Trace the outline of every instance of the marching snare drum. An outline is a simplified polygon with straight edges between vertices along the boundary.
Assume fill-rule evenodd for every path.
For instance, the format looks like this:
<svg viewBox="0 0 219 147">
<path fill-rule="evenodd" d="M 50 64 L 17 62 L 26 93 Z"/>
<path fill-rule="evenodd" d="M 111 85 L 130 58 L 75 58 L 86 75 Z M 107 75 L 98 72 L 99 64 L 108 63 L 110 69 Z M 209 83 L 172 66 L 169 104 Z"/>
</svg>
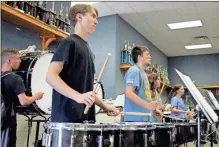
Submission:
<svg viewBox="0 0 219 147">
<path fill-rule="evenodd" d="M 182 144 L 190 142 L 196 140 L 197 136 L 197 123 L 185 123 L 181 122 L 183 123 L 177 123 L 173 124 L 175 125 L 175 132 L 174 130 L 175 138 L 175 142 L 173 143 L 178 144 Z"/>
<path fill-rule="evenodd" d="M 175 126 L 173 124 L 169 123 L 148 123 L 147 132 L 147 137 L 148 135 L 147 141 L 148 139 L 147 147 L 171 147 L 173 146 L 173 142 L 174 138 L 173 133 Z"/>
<path fill-rule="evenodd" d="M 46 130 L 47 130 L 45 135 L 44 133 L 45 139 L 43 142 L 46 147 L 113 147 L 114 145 L 114 132 L 119 128 L 114 124 L 99 124 L 79 123 L 49 123 L 47 126 Z"/>
<path fill-rule="evenodd" d="M 146 123 L 142 122 L 120 122 L 122 123 L 118 123 L 118 130 L 120 131 L 115 132 L 114 135 L 115 136 L 114 147 L 143 147 L 147 144 L 147 140 Z"/>
</svg>

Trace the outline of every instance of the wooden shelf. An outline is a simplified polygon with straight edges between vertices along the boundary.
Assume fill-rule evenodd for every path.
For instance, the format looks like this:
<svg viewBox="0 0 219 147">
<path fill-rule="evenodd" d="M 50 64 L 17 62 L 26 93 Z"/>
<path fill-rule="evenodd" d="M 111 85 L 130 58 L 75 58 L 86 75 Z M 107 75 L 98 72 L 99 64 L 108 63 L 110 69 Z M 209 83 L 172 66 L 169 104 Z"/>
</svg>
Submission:
<svg viewBox="0 0 219 147">
<path fill-rule="evenodd" d="M 123 71 L 127 71 L 131 66 L 134 66 L 132 64 L 128 63 L 124 63 L 120 64 L 120 69 L 125 70 Z"/>
<path fill-rule="evenodd" d="M 52 41 L 58 39 L 67 37 L 69 34 L 59 29 L 54 26 L 49 25 L 44 22 L 41 21 L 30 15 L 24 13 L 12 7 L 5 4 L 6 3 L 1 2 L 1 14 L 2 20 L 4 20 L 11 23 L 23 28 L 27 29 L 38 34 L 43 37 L 42 42 L 42 49 L 45 50 Z"/>
<path fill-rule="evenodd" d="M 195 87 L 199 88 L 212 89 L 219 89 L 219 85 L 198 85 Z"/>
</svg>

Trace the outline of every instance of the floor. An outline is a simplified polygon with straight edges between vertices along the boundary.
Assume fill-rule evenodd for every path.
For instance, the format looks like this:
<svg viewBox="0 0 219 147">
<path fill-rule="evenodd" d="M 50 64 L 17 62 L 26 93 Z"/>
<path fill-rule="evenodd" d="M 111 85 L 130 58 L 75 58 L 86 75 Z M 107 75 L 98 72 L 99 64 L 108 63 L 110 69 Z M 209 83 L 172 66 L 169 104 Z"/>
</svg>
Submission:
<svg viewBox="0 0 219 147">
<path fill-rule="evenodd" d="M 189 147 L 196 147 L 194 143 L 195 142 L 192 142 L 187 144 L 188 146 Z M 211 147 L 210 143 L 208 143 L 204 145 L 201 145 L 201 147 Z M 213 147 L 219 147 L 219 144 L 213 144 Z M 186 147 L 186 146 L 185 145 L 185 147 Z"/>
</svg>

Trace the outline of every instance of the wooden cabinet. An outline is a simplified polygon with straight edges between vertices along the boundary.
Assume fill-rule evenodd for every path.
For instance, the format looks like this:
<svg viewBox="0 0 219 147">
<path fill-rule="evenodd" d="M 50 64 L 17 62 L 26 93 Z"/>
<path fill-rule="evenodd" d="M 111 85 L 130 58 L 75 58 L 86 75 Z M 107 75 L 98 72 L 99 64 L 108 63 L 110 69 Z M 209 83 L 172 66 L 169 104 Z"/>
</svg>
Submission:
<svg viewBox="0 0 219 147">
<path fill-rule="evenodd" d="M 59 29 L 54 26 L 49 25 L 44 22 L 41 21 L 30 15 L 24 13 L 12 7 L 5 4 L 6 3 L 1 2 L 1 14 L 2 20 L 4 20 L 11 23 L 23 28 L 27 29 L 38 34 L 42 37 L 42 50 L 46 50 L 46 49 L 50 43 L 54 40 L 64 38 L 68 36 L 69 36 L 69 34 Z"/>
</svg>

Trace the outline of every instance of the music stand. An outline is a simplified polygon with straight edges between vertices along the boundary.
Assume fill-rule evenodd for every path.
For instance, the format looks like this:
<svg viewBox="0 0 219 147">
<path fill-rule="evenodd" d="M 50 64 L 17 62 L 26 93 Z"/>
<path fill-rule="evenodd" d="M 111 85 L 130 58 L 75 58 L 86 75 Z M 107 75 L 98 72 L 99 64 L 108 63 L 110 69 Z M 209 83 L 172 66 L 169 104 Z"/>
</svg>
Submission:
<svg viewBox="0 0 219 147">
<path fill-rule="evenodd" d="M 201 133 L 200 127 L 201 121 L 200 111 L 202 110 L 202 111 L 214 129 L 216 128 L 214 124 L 215 123 L 219 121 L 217 114 L 214 111 L 211 107 L 207 102 L 200 92 L 194 84 L 190 78 L 190 77 L 183 74 L 179 71 L 176 68 L 175 70 L 179 76 L 190 92 L 197 103 L 196 110 L 197 108 L 197 114 L 198 132 L 198 141 L 197 143 L 198 147 L 200 147 L 201 137 L 200 135 Z M 217 130 L 216 129 L 216 133 L 219 134 Z"/>
<path fill-rule="evenodd" d="M 215 109 L 219 110 L 219 104 L 212 92 L 208 90 L 205 90 L 208 95 L 208 96 L 215 108 Z"/>
</svg>

